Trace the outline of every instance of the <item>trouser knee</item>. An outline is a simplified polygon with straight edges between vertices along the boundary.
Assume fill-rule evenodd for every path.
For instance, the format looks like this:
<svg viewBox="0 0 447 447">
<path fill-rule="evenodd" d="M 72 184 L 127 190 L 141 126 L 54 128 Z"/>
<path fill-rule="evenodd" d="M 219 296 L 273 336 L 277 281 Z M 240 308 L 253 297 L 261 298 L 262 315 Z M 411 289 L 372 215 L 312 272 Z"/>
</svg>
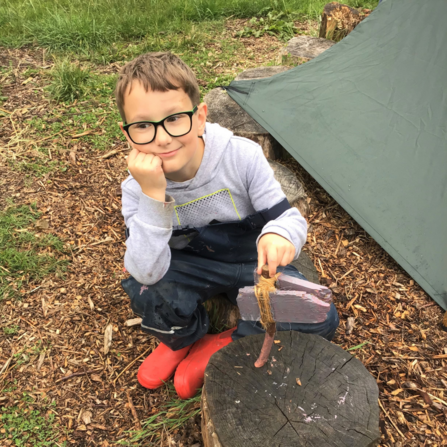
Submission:
<svg viewBox="0 0 447 447">
<path fill-rule="evenodd" d="M 209 326 L 208 316 L 205 309 L 201 304 L 201 296 L 174 283 L 161 281 L 153 285 L 144 286 L 139 283 L 132 277 L 122 281 L 122 286 L 130 298 L 132 310 L 142 318 L 141 328 L 157 338 L 172 349 L 177 350 L 192 344 L 206 334 Z"/>
</svg>

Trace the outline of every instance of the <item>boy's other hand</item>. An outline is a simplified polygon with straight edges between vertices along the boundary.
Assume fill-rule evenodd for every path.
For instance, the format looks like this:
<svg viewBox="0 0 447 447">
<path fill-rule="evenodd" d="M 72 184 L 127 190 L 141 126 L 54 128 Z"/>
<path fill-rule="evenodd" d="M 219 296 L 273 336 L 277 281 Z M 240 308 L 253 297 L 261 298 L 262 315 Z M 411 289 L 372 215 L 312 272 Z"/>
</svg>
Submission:
<svg viewBox="0 0 447 447">
<path fill-rule="evenodd" d="M 293 261 L 295 254 L 295 248 L 293 244 L 286 239 L 279 235 L 274 233 L 267 233 L 260 238 L 258 245 L 258 263 L 257 274 L 261 274 L 263 265 L 268 264 L 270 278 L 276 274 L 276 270 L 278 266 L 286 266 Z"/>
<path fill-rule="evenodd" d="M 130 153 L 127 159 L 128 169 L 132 175 L 139 184 L 144 194 L 156 200 L 164 202 L 165 199 L 167 183 L 162 166 L 162 162 L 161 158 L 153 154 L 149 154 L 141 152 L 134 148 Z"/>
</svg>

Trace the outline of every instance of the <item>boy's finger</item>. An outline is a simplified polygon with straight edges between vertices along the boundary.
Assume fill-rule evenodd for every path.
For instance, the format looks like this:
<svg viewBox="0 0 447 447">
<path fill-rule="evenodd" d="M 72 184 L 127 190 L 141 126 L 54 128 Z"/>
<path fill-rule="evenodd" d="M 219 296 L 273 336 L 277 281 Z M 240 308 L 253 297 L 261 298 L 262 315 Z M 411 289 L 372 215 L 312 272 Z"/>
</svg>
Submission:
<svg viewBox="0 0 447 447">
<path fill-rule="evenodd" d="M 163 163 L 161 158 L 158 156 L 154 155 L 154 156 L 151 162 L 152 162 L 152 163 L 154 167 L 161 166 L 162 166 Z"/>
<path fill-rule="evenodd" d="M 278 262 L 276 250 L 270 250 L 268 254 L 268 257 L 267 261 L 269 269 L 269 273 L 270 277 L 272 277 L 276 274 L 276 270 L 278 265 Z"/>
<path fill-rule="evenodd" d="M 134 148 L 129 154 L 127 158 L 127 162 L 128 164 L 134 161 L 137 156 L 139 153 L 139 151 L 138 150 Z"/>
<path fill-rule="evenodd" d="M 260 275 L 261 275 L 262 271 L 262 267 L 266 264 L 266 254 L 263 248 L 261 247 L 262 248 L 258 248 L 258 261 L 257 274 Z"/>
</svg>

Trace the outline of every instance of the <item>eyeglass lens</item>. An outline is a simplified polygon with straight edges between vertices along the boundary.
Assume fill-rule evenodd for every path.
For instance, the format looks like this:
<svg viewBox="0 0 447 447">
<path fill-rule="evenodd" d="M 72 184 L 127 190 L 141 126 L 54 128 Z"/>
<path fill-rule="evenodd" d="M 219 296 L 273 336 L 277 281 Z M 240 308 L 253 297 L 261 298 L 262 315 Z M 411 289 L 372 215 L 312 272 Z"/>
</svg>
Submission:
<svg viewBox="0 0 447 447">
<path fill-rule="evenodd" d="M 169 134 L 174 137 L 183 135 L 189 132 L 191 128 L 191 117 L 187 114 L 177 114 L 169 117 L 164 120 L 164 127 Z M 131 125 L 128 130 L 130 137 L 134 142 L 142 144 L 151 142 L 154 138 L 156 126 L 154 124 L 147 122 L 140 123 L 136 123 Z"/>
</svg>

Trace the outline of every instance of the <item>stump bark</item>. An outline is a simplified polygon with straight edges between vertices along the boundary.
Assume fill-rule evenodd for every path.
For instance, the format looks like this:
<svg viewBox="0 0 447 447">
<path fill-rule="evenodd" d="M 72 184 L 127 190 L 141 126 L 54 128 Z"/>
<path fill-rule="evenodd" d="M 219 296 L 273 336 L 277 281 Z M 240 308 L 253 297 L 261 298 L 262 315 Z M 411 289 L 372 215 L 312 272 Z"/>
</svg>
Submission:
<svg viewBox="0 0 447 447">
<path fill-rule="evenodd" d="M 280 343 L 274 345 L 270 359 L 264 367 L 257 369 L 253 364 L 260 351 L 264 336 L 260 335 L 246 337 L 230 344 L 213 355 L 206 369 L 202 401 L 202 432 L 205 447 L 266 447 L 335 446 L 370 447 L 377 446 L 380 438 L 379 423 L 378 388 L 375 380 L 358 359 L 319 336 L 294 332 L 280 332 L 275 336 Z"/>
<path fill-rule="evenodd" d="M 355 27 L 372 12 L 368 9 L 358 10 L 343 4 L 340 4 L 336 2 L 332 2 L 325 5 L 322 15 L 321 25 L 320 26 L 319 37 L 336 41 L 339 41 L 349 34 Z"/>
</svg>

